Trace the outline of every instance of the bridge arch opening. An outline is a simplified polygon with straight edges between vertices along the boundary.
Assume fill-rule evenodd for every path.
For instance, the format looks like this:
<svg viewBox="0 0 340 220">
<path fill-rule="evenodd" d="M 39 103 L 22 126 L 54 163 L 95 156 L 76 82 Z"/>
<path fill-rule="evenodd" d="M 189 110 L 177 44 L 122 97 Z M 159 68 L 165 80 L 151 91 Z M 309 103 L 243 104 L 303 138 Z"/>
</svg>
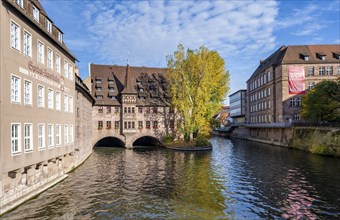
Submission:
<svg viewBox="0 0 340 220">
<path fill-rule="evenodd" d="M 162 142 L 157 138 L 150 136 L 144 136 L 142 137 L 141 137 L 137 139 L 133 142 L 133 147 L 150 147 L 150 146 L 154 147 L 158 147 L 163 146 Z"/>
<path fill-rule="evenodd" d="M 94 147 L 121 147 L 119 148 L 125 147 L 125 143 L 123 141 L 118 138 L 109 136 L 110 137 L 106 137 L 101 139 L 95 143 Z"/>
</svg>

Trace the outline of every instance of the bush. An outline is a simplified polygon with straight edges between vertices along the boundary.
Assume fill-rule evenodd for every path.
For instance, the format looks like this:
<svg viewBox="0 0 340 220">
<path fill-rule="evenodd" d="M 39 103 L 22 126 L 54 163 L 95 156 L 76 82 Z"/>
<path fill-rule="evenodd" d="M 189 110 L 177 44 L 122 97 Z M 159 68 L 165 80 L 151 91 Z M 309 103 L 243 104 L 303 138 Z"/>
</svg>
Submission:
<svg viewBox="0 0 340 220">
<path fill-rule="evenodd" d="M 171 135 L 165 135 L 163 138 L 163 143 L 166 144 L 170 143 L 174 140 L 173 139 Z"/>
<path fill-rule="evenodd" d="M 210 142 L 209 141 L 206 137 L 200 136 L 196 138 L 195 142 L 195 146 L 210 146 Z"/>
</svg>

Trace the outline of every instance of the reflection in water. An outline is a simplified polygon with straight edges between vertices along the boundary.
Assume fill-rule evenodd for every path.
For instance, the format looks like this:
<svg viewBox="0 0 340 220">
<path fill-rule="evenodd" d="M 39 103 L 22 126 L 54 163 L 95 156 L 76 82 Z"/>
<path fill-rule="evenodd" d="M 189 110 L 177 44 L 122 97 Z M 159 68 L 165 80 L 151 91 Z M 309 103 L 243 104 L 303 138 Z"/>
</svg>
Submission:
<svg viewBox="0 0 340 220">
<path fill-rule="evenodd" d="M 80 167 L 70 174 L 66 180 L 24 204 L 17 209 L 3 216 L 4 219 L 22 219 L 26 218 L 41 219 L 202 219 L 276 219 L 284 218 L 301 219 L 338 219 L 340 214 L 340 191 L 339 187 L 340 177 L 339 173 L 340 165 L 339 159 L 322 157 L 282 148 L 250 142 L 217 138 L 212 138 L 213 152 L 177 152 L 159 148 L 143 148 L 132 150 L 120 148 L 95 148 L 92 156 Z"/>
</svg>

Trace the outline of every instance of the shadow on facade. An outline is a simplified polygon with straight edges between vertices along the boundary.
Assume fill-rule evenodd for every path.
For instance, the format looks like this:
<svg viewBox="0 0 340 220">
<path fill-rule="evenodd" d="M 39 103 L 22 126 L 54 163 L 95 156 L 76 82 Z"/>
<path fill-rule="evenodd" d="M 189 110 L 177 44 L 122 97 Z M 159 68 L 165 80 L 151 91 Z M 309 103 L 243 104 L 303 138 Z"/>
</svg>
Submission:
<svg viewBox="0 0 340 220">
<path fill-rule="evenodd" d="M 144 136 L 140 138 L 138 138 L 135 142 L 134 140 L 133 146 L 134 148 L 143 147 L 157 147 L 162 146 L 162 144 L 157 138 L 149 136 Z"/>
<path fill-rule="evenodd" d="M 94 146 L 95 147 L 125 147 L 125 143 L 121 140 L 117 138 L 113 137 L 106 137 L 102 139 L 97 142 Z"/>
</svg>

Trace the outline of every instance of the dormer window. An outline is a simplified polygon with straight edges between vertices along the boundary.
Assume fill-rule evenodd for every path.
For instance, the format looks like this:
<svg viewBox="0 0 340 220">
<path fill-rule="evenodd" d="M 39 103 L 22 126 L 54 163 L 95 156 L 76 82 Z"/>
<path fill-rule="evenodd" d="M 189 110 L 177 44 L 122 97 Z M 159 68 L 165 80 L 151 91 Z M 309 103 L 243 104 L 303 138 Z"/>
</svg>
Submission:
<svg viewBox="0 0 340 220">
<path fill-rule="evenodd" d="M 309 61 L 309 55 L 307 54 L 301 53 L 300 55 L 303 60 L 305 61 Z"/>
<path fill-rule="evenodd" d="M 334 57 L 335 58 L 339 60 L 340 60 L 340 52 L 335 52 L 333 53 Z"/>
<path fill-rule="evenodd" d="M 325 59 L 326 61 L 326 54 L 319 52 L 318 51 L 317 56 L 318 58 L 324 61 Z"/>
<path fill-rule="evenodd" d="M 63 41 L 63 34 L 60 32 L 58 32 L 58 41 L 62 43 Z"/>
<path fill-rule="evenodd" d="M 39 22 L 39 11 L 34 5 L 33 7 L 33 16 L 35 20 Z"/>
<path fill-rule="evenodd" d="M 49 33 L 52 33 L 52 24 L 47 18 L 46 20 L 46 28 Z"/>
<path fill-rule="evenodd" d="M 16 0 L 16 4 L 20 6 L 22 8 L 24 8 L 23 0 Z"/>
</svg>

